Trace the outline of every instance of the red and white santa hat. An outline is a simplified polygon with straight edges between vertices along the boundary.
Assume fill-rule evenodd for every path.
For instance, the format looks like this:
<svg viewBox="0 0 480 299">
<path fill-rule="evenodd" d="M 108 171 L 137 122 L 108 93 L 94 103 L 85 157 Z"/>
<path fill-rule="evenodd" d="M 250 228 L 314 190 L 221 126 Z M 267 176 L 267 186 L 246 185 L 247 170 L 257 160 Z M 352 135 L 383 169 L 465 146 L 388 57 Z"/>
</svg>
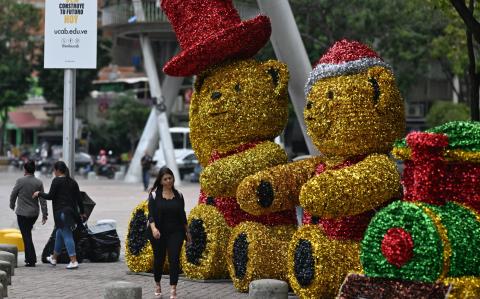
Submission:
<svg viewBox="0 0 480 299">
<path fill-rule="evenodd" d="M 318 80 L 330 77 L 333 77 L 358 73 L 373 66 L 381 66 L 391 70 L 391 67 L 374 51 L 367 46 L 357 41 L 351 41 L 345 39 L 337 41 L 319 60 L 310 74 L 305 87 L 305 95 L 308 95 L 312 87 Z"/>
</svg>

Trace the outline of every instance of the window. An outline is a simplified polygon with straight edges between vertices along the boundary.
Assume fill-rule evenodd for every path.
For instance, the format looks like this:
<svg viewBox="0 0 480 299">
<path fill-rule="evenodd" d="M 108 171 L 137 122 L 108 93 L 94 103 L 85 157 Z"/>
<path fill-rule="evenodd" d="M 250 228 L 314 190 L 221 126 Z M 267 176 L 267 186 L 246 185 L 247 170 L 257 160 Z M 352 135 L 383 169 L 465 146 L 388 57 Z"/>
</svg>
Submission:
<svg viewBox="0 0 480 299">
<path fill-rule="evenodd" d="M 416 117 L 420 118 L 425 116 L 425 107 L 423 103 L 407 103 L 407 117 Z"/>
<path fill-rule="evenodd" d="M 184 147 L 184 139 L 183 141 L 184 134 L 182 133 L 171 133 L 172 141 L 174 149 L 183 149 Z"/>
<path fill-rule="evenodd" d="M 192 149 L 192 147 L 189 136 L 189 133 L 187 133 L 186 144 L 186 148 L 188 149 Z"/>
</svg>

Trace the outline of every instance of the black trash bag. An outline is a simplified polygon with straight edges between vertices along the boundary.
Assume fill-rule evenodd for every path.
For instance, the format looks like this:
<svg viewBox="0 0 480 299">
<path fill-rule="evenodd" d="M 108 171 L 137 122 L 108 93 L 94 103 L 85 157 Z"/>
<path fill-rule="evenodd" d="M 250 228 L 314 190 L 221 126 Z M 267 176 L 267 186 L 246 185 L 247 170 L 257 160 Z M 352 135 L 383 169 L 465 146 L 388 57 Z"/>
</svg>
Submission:
<svg viewBox="0 0 480 299">
<path fill-rule="evenodd" d="M 116 230 L 111 230 L 93 234 L 90 231 L 91 253 L 89 259 L 93 262 L 115 262 L 119 260 L 120 253 L 121 243 Z"/>
<path fill-rule="evenodd" d="M 89 235 L 88 230 L 85 224 L 79 224 L 73 232 L 73 238 L 74 236 L 76 254 L 78 262 L 82 263 L 83 259 L 87 258 L 88 259 L 91 253 L 91 247 Z M 55 227 L 48 241 L 43 250 L 42 255 L 42 263 L 48 263 L 46 257 L 51 255 L 54 249 L 56 234 L 56 229 Z M 69 263 L 70 261 L 68 254 L 64 245 L 60 254 L 57 258 L 57 263 Z"/>
</svg>

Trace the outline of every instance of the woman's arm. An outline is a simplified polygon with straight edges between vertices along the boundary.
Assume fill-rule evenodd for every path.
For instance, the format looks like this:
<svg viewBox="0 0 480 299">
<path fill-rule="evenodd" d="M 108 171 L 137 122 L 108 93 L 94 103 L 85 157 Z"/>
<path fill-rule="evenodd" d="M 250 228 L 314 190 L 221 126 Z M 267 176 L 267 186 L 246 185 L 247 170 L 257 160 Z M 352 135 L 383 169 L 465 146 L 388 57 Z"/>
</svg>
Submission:
<svg viewBox="0 0 480 299">
<path fill-rule="evenodd" d="M 40 191 L 34 192 L 38 194 L 36 195 L 44 199 L 48 200 L 52 200 L 57 197 L 56 196 L 60 185 L 60 179 L 56 177 L 56 178 L 53 179 L 50 189 L 49 193 L 41 192 Z"/>
<path fill-rule="evenodd" d="M 179 191 L 179 195 L 181 202 L 181 216 L 184 226 L 185 224 L 185 229 L 187 229 L 187 223 L 188 225 L 185 209 L 185 204 L 183 194 L 182 195 Z"/>
<path fill-rule="evenodd" d="M 148 205 L 148 221 L 152 234 L 155 239 L 159 239 L 160 237 L 160 233 L 155 224 L 155 220 L 153 216 L 157 211 L 155 209 L 155 200 L 151 193 L 155 193 L 156 192 L 152 192 L 149 194 Z"/>
<path fill-rule="evenodd" d="M 155 201 L 153 196 L 152 195 L 153 191 L 149 194 L 148 201 L 148 217 L 147 217 L 150 224 L 154 224 L 155 221 L 153 216 L 155 211 Z"/>
</svg>

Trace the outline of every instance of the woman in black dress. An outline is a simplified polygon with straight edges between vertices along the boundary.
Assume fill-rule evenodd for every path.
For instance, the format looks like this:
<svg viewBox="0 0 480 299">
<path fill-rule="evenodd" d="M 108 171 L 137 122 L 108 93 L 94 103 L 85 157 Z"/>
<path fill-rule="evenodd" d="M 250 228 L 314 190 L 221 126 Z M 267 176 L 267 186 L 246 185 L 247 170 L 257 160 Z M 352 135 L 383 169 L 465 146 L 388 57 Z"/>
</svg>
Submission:
<svg viewBox="0 0 480 299">
<path fill-rule="evenodd" d="M 84 211 L 84 207 L 81 199 L 79 187 L 76 181 L 69 176 L 69 171 L 66 165 L 63 161 L 57 161 L 54 165 L 54 173 L 55 177 L 52 182 L 49 193 L 45 193 L 37 191 L 33 195 L 34 199 L 38 196 L 48 200 L 52 200 L 55 228 L 56 226 L 56 234 L 54 250 L 52 255 L 46 258 L 53 265 L 57 265 L 57 258 L 65 244 L 71 262 L 67 265 L 67 269 L 78 269 L 78 264 L 75 249 L 75 245 L 72 232 L 77 224 L 81 222 L 81 220 L 86 218 Z"/>
<path fill-rule="evenodd" d="M 180 253 L 185 237 L 190 243 L 190 237 L 187 227 L 187 220 L 184 205 L 184 199 L 181 193 L 176 190 L 174 186 L 174 174 L 169 168 L 165 167 L 160 170 L 155 182 L 150 192 L 148 205 L 149 215 L 149 221 L 151 230 L 150 239 L 153 248 L 154 258 L 154 277 L 156 285 L 155 290 L 155 296 L 161 296 L 161 289 L 160 282 L 166 254 L 168 252 L 171 291 L 170 289 L 170 299 L 176 299 L 176 289 L 179 273 Z"/>
</svg>

